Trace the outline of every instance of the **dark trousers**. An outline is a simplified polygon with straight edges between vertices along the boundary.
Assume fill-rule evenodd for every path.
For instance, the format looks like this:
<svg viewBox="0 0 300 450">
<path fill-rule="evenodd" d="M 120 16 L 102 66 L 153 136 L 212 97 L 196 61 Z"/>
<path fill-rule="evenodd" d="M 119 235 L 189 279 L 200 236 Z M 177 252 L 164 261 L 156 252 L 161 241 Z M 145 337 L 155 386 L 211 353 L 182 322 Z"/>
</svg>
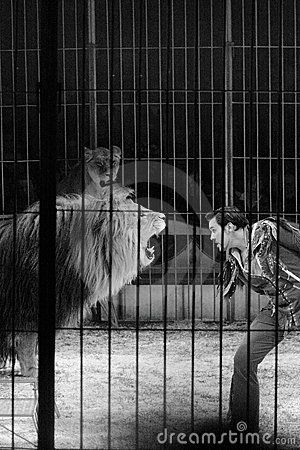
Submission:
<svg viewBox="0 0 300 450">
<path fill-rule="evenodd" d="M 259 385 L 257 375 L 258 364 L 262 362 L 264 358 L 284 337 L 284 333 L 283 329 L 276 325 L 276 318 L 271 316 L 271 310 L 262 310 L 251 324 L 250 333 L 247 333 L 234 358 L 234 371 L 231 385 L 229 411 L 230 427 L 233 431 L 237 431 L 237 423 L 242 421 L 247 424 L 247 431 L 252 432 L 259 432 Z M 247 343 L 250 336 L 249 358 Z M 283 316 L 280 312 L 279 318 Z"/>
</svg>

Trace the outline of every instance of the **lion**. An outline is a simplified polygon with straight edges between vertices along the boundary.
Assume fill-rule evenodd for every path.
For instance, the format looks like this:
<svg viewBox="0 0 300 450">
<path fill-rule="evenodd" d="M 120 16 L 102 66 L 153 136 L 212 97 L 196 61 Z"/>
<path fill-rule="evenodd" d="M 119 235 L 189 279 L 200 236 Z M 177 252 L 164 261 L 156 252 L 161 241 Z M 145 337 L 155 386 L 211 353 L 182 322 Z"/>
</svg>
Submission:
<svg viewBox="0 0 300 450">
<path fill-rule="evenodd" d="M 121 155 L 121 151 L 119 147 L 113 145 L 112 152 L 108 149 L 103 147 L 99 147 L 93 150 L 86 147 L 84 149 L 84 189 L 83 191 L 82 176 L 82 162 L 80 162 L 74 166 L 66 177 L 62 179 L 58 185 L 57 190 L 57 195 L 76 194 L 80 194 L 84 193 L 99 197 L 102 187 L 109 184 L 111 181 L 115 182 L 119 170 Z M 113 302 L 111 302 L 111 321 L 112 325 L 118 327 L 118 320 L 116 311 Z M 108 305 L 102 303 L 101 306 L 104 312 L 109 316 L 108 309 Z M 90 311 L 94 315 L 97 308 L 93 307 Z"/>
<path fill-rule="evenodd" d="M 99 198 L 89 195 L 84 195 L 84 208 L 82 195 L 62 196 L 57 197 L 56 206 L 57 211 L 56 252 L 56 327 L 61 328 L 77 320 L 82 301 L 81 294 L 81 283 L 83 282 L 84 291 L 83 306 L 92 305 L 99 299 L 103 301 L 111 295 L 116 295 L 123 286 L 136 278 L 139 269 L 147 267 L 155 259 L 154 248 L 148 248 L 149 239 L 155 234 L 159 234 L 165 227 L 165 216 L 161 213 L 152 211 L 138 205 L 132 199 L 133 190 L 117 185 L 113 185 L 113 196 L 110 195 L 111 186 L 103 187 Z M 39 201 L 18 217 L 16 224 L 15 242 L 12 223 L 0 228 L 0 287 L 2 296 L 0 306 L 0 359 L 5 363 L 11 354 L 12 344 L 11 340 L 12 324 L 14 320 L 15 352 L 20 364 L 22 376 L 37 376 L 37 357 L 36 353 L 37 341 L 38 315 L 39 207 Z M 14 268 L 15 277 L 11 276 Z"/>
<path fill-rule="evenodd" d="M 68 175 L 57 185 L 57 195 L 74 194 L 80 194 L 85 193 L 97 197 L 101 194 L 101 188 L 110 183 L 111 179 L 114 182 L 117 176 L 119 168 L 121 156 L 121 151 L 119 147 L 113 145 L 112 156 L 110 150 L 103 147 L 99 147 L 93 150 L 85 148 L 84 159 L 85 159 L 84 168 L 84 192 L 82 188 L 82 171 L 83 167 L 81 162 L 75 165 Z"/>
</svg>

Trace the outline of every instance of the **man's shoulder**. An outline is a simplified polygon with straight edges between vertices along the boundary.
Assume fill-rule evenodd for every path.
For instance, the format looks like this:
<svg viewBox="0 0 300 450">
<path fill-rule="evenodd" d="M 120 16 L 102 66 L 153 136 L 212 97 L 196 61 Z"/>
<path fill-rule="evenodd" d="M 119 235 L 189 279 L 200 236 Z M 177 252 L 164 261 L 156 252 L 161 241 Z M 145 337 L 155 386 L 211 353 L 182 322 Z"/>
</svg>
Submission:
<svg viewBox="0 0 300 450">
<path fill-rule="evenodd" d="M 255 232 L 264 228 L 269 227 L 276 229 L 277 227 L 277 221 L 273 217 L 270 217 L 263 219 L 256 222 L 252 225 L 252 232 Z"/>
<path fill-rule="evenodd" d="M 262 242 L 262 239 L 266 240 L 266 239 L 270 240 L 271 239 L 277 239 L 277 228 L 276 223 L 268 219 L 264 219 L 257 222 L 252 225 L 251 236 L 252 245 L 254 250 L 256 246 Z"/>
<path fill-rule="evenodd" d="M 295 225 L 290 224 L 290 223 L 281 217 L 278 221 L 277 218 L 270 217 L 256 222 L 252 227 L 251 239 L 254 247 L 263 239 L 267 240 L 279 238 L 279 244 L 284 247 L 288 249 L 297 253 L 300 253 L 300 232 L 299 228 Z M 279 231 L 278 228 L 278 224 L 279 222 Z"/>
</svg>

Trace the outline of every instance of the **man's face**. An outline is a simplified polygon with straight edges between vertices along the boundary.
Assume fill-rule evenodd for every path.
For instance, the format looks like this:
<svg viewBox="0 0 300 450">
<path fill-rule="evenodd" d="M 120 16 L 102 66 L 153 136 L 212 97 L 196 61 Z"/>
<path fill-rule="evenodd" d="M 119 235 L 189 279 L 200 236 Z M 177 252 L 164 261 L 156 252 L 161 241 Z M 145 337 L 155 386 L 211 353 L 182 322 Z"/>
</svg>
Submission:
<svg viewBox="0 0 300 450">
<path fill-rule="evenodd" d="M 210 239 L 216 243 L 217 245 L 218 250 L 221 251 L 222 249 L 221 245 L 222 235 L 222 230 L 221 226 L 217 223 L 215 218 L 214 218 L 209 221 L 209 229 L 211 233 L 211 235 Z M 229 244 L 229 234 L 225 226 L 224 231 L 223 246 L 223 250 L 226 250 Z"/>
</svg>

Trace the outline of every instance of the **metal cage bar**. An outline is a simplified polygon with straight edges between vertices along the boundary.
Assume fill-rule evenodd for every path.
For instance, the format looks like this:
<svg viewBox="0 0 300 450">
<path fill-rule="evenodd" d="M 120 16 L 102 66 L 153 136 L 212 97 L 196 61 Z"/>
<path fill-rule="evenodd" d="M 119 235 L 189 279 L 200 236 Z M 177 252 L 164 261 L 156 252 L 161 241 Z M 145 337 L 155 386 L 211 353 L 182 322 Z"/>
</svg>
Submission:
<svg viewBox="0 0 300 450">
<path fill-rule="evenodd" d="M 39 399 L 38 424 L 38 448 L 43 449 L 54 449 L 54 441 L 55 379 L 54 373 L 55 353 L 55 319 L 56 277 L 55 256 L 56 234 L 56 203 L 55 199 L 56 191 L 56 143 L 57 121 L 57 60 L 58 2 L 54 1 L 50 4 L 46 1 L 41 3 L 41 87 L 40 94 L 41 116 L 41 151 L 40 155 L 41 167 L 40 201 L 39 262 L 39 328 L 38 332 L 39 350 L 39 377 L 38 381 Z"/>
<path fill-rule="evenodd" d="M 60 6 L 59 49 L 59 80 L 62 86 L 59 110 L 58 159 L 65 175 L 76 161 L 83 161 L 82 146 L 121 146 L 122 164 L 119 177 L 124 183 L 133 167 L 132 185 L 147 208 L 159 204 L 161 210 L 167 209 L 168 231 L 161 236 L 158 244 L 161 254 L 157 263 L 141 276 L 133 287 L 126 287 L 117 298 L 110 298 L 120 313 L 120 330 L 131 330 L 135 338 L 135 446 L 140 442 L 142 383 L 140 357 L 143 322 L 150 322 L 154 330 L 163 334 L 163 394 L 164 424 L 168 423 L 170 384 L 168 378 L 168 341 L 175 328 L 172 322 L 184 320 L 184 329 L 190 332 L 191 364 L 187 371 L 190 383 L 189 409 L 192 425 L 197 417 L 197 389 L 195 349 L 198 345 L 194 334 L 200 327 L 198 320 L 218 321 L 220 330 L 219 419 L 224 415 L 224 390 L 223 345 L 226 334 L 222 319 L 249 320 L 265 304 L 266 298 L 241 291 L 228 309 L 220 302 L 216 285 L 222 264 L 205 231 L 204 216 L 209 207 L 221 207 L 224 184 L 222 178 L 225 169 L 227 202 L 237 204 L 254 222 L 269 215 L 281 215 L 299 225 L 299 189 L 298 112 L 299 6 L 296 0 L 248 2 L 241 0 L 200 2 L 183 0 L 160 1 L 156 0 L 92 1 L 64 0 Z M 39 2 L 20 2 L 18 40 L 13 36 L 15 1 L 5 1 L 0 13 L 9 18 L 7 32 L 1 24 L 0 73 L 0 185 L 3 220 L 22 211 L 13 203 L 24 195 L 24 207 L 36 200 L 39 189 L 39 149 L 43 149 L 39 105 L 34 84 L 40 83 L 41 47 L 40 36 L 32 37 L 42 20 Z M 110 322 L 112 306 L 110 302 L 107 332 L 103 323 L 97 324 L 99 334 L 108 332 L 108 370 L 107 441 L 103 445 L 114 446 L 114 422 L 113 349 L 115 329 Z M 81 368 L 79 442 L 83 449 L 86 443 L 84 373 L 83 358 L 86 328 L 81 314 L 79 327 Z M 89 3 L 91 36 L 88 43 L 83 40 L 85 22 L 81 13 Z M 19 65 L 15 65 L 14 52 L 17 47 Z M 278 6 L 286 5 L 279 15 Z M 274 189 L 276 182 L 282 189 Z M 226 79 L 221 78 L 226 68 Z"/>
</svg>

